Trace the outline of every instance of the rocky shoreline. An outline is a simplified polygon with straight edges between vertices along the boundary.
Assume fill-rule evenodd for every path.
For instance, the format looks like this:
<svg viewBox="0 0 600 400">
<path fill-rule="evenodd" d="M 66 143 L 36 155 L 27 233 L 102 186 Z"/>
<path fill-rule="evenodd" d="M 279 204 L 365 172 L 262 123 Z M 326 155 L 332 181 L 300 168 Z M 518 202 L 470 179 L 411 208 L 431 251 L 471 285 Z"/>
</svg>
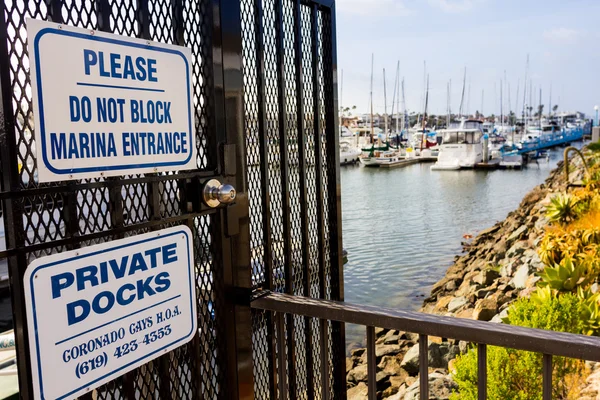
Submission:
<svg viewBox="0 0 600 400">
<path fill-rule="evenodd" d="M 509 214 L 506 219 L 479 233 L 472 240 L 463 242 L 463 254 L 457 257 L 443 278 L 435 284 L 420 311 L 428 313 L 500 323 L 511 303 L 521 297 L 529 296 L 534 289 L 538 277 L 534 275 L 542 266 L 536 250 L 549 220 L 545 217 L 545 207 L 554 193 L 564 190 L 566 185 L 563 165 L 561 161 L 544 183 L 536 187 L 526 195 L 517 209 Z M 418 335 L 394 330 L 377 329 L 376 355 L 378 364 L 377 381 L 378 398 L 414 400 L 419 399 L 418 366 Z M 456 388 L 449 372 L 456 356 L 467 351 L 469 343 L 431 337 L 428 346 L 430 395 L 430 399 L 448 399 L 452 390 Z M 347 384 L 349 400 L 366 399 L 367 391 L 366 349 L 354 349 L 347 361 Z M 573 159 L 569 182 L 581 181 L 583 174 L 582 164 Z M 587 394 L 589 399 L 595 399 L 597 395 L 592 382 Z M 593 375 L 600 375 L 600 368 Z"/>
</svg>

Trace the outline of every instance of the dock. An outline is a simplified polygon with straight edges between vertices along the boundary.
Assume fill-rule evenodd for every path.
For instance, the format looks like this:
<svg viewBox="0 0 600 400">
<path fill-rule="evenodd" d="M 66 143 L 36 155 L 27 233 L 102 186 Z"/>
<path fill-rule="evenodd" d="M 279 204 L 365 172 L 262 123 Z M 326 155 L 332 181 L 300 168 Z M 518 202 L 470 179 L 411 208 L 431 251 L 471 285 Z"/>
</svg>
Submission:
<svg viewBox="0 0 600 400">
<path fill-rule="evenodd" d="M 385 164 L 380 164 L 380 168 L 401 168 L 416 164 L 423 163 L 429 163 L 437 161 L 437 157 L 430 156 L 428 157 L 422 157 L 418 156 L 420 157 L 415 157 L 407 158 Z"/>
<path fill-rule="evenodd" d="M 487 162 L 480 162 L 475 165 L 475 169 L 489 170 L 502 169 L 521 169 L 523 166 L 523 160 L 522 156 L 518 155 L 505 155 L 503 158 L 491 159 Z"/>
</svg>

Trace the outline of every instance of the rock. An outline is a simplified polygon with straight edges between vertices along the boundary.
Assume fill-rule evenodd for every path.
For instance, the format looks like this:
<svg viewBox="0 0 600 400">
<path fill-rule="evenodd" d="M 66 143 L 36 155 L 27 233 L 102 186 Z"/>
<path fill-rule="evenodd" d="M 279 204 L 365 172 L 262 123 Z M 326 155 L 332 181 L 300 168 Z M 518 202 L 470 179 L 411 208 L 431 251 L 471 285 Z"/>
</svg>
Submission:
<svg viewBox="0 0 600 400">
<path fill-rule="evenodd" d="M 510 285 L 516 289 L 522 289 L 526 287 L 526 283 L 529 277 L 530 272 L 529 270 L 529 266 L 527 265 L 522 265 L 517 271 L 515 274 L 513 279 L 511 280 Z"/>
<path fill-rule="evenodd" d="M 354 361 L 350 358 L 346 358 L 346 372 L 348 372 L 354 368 Z"/>
<path fill-rule="evenodd" d="M 460 349 L 458 345 L 447 345 L 447 349 L 444 349 L 444 351 L 442 351 L 445 364 L 448 368 L 450 361 L 454 360 L 461 353 Z"/>
<path fill-rule="evenodd" d="M 384 356 L 378 366 L 379 369 L 388 374 L 388 376 L 401 376 L 405 374 L 405 370 L 401 366 L 401 359 L 395 356 Z"/>
<path fill-rule="evenodd" d="M 465 341 L 459 341 L 458 346 L 459 346 L 459 350 L 461 354 L 466 354 L 469 348 L 469 343 Z"/>
<path fill-rule="evenodd" d="M 527 242 L 525 241 L 519 241 L 515 243 L 514 243 L 512 247 L 506 252 L 506 257 L 510 258 L 518 256 L 523 254 L 527 246 Z"/>
<path fill-rule="evenodd" d="M 398 387 L 402 386 L 405 382 L 405 377 L 401 376 L 390 376 L 389 379 L 389 381 L 392 387 Z"/>
<path fill-rule="evenodd" d="M 391 355 L 398 354 L 399 353 L 401 349 L 399 345 L 379 345 L 381 346 L 376 346 L 376 348 L 375 353 L 377 358 L 383 357 L 383 356 L 387 355 Z"/>
<path fill-rule="evenodd" d="M 439 298 L 435 306 L 434 311 L 435 312 L 441 312 L 447 309 L 448 305 L 454 298 L 453 296 L 446 296 Z"/>
<path fill-rule="evenodd" d="M 450 398 L 451 393 L 457 389 L 458 387 L 454 381 L 452 380 L 450 376 L 433 373 L 429 377 L 429 399 L 446 400 Z M 419 387 L 419 383 L 417 380 L 414 384 L 407 388 L 406 394 L 403 400 L 419 400 L 420 389 Z"/>
<path fill-rule="evenodd" d="M 523 233 L 528 229 L 526 225 L 522 225 L 514 231 L 507 239 L 507 242 L 511 242 L 515 240 L 520 238 Z"/>
<path fill-rule="evenodd" d="M 444 289 L 448 292 L 452 292 L 456 290 L 457 286 L 456 281 L 449 281 L 444 287 Z"/>
<path fill-rule="evenodd" d="M 351 351 L 351 356 L 355 357 L 359 357 L 364 353 L 365 353 L 366 348 L 359 348 Z"/>
<path fill-rule="evenodd" d="M 503 323 L 502 319 L 507 317 L 508 313 L 508 308 L 506 308 L 496 315 L 490 320 L 490 322 L 499 323 Z"/>
<path fill-rule="evenodd" d="M 520 291 L 518 297 L 522 298 L 526 298 L 530 297 L 532 293 L 536 291 L 538 289 L 535 287 L 529 287 Z"/>
<path fill-rule="evenodd" d="M 500 224 L 496 224 L 490 228 L 485 229 L 479 232 L 478 234 L 478 238 L 482 238 L 486 236 L 490 235 L 496 232 L 500 229 L 501 225 Z"/>
<path fill-rule="evenodd" d="M 473 308 L 467 308 L 465 309 L 464 309 L 455 315 L 458 318 L 471 319 L 473 314 Z"/>
<path fill-rule="evenodd" d="M 388 345 L 389 344 L 397 344 L 399 339 L 399 336 L 397 335 L 392 335 L 394 336 L 385 337 L 384 340 L 384 344 Z"/>
<path fill-rule="evenodd" d="M 384 337 L 387 338 L 391 336 L 397 336 L 399 333 L 399 331 L 395 330 L 391 329 L 393 330 L 390 330 L 386 333 Z"/>
<path fill-rule="evenodd" d="M 376 383 L 377 383 L 379 387 L 379 383 L 380 384 L 387 379 L 389 375 L 384 372 L 385 371 L 381 371 L 376 373 Z"/>
<path fill-rule="evenodd" d="M 508 248 L 507 241 L 503 238 L 501 238 L 494 246 L 492 250 L 494 254 L 495 254 L 497 259 L 500 259 L 504 257 Z"/>
<path fill-rule="evenodd" d="M 397 386 L 391 386 L 389 387 L 383 391 L 382 396 L 383 399 L 388 398 L 388 399 L 399 391 L 399 387 Z"/>
<path fill-rule="evenodd" d="M 500 270 L 500 275 L 503 277 L 512 277 L 516 271 L 517 267 L 516 263 L 512 262 L 503 265 L 502 266 Z"/>
<path fill-rule="evenodd" d="M 447 361 L 443 358 L 445 354 L 447 354 L 447 347 L 445 348 L 446 352 L 444 354 L 441 344 L 430 342 L 428 344 L 428 366 L 432 368 L 447 368 Z M 401 367 L 412 376 L 416 376 L 419 371 L 419 344 L 416 344 L 409 349 L 402 360 Z"/>
<path fill-rule="evenodd" d="M 491 297 L 490 298 L 482 299 L 477 302 L 474 309 L 472 318 L 476 320 L 489 321 L 496 315 L 498 306 L 496 298 Z"/>
<path fill-rule="evenodd" d="M 404 384 L 403 384 L 399 386 L 398 389 L 397 393 L 387 398 L 386 400 L 403 400 L 405 396 L 406 392 L 406 390 L 408 386 Z"/>
<path fill-rule="evenodd" d="M 475 282 L 481 285 L 486 286 L 490 285 L 493 281 L 499 277 L 499 272 L 489 268 L 479 272 L 475 278 L 474 277 L 474 282 Z"/>
<path fill-rule="evenodd" d="M 347 391 L 347 399 L 350 400 L 364 400 L 368 399 L 368 388 L 366 384 L 362 382 L 361 381 L 358 385 L 352 388 Z"/>
<path fill-rule="evenodd" d="M 449 312 L 453 312 L 457 310 L 468 302 L 466 297 L 456 297 L 449 302 L 448 306 L 448 310 Z"/>
<path fill-rule="evenodd" d="M 525 284 L 526 289 L 527 288 L 531 288 L 535 287 L 537 282 L 541 279 L 539 276 L 534 275 L 530 275 L 527 280 Z"/>
<path fill-rule="evenodd" d="M 375 330 L 375 334 L 377 338 L 378 337 L 384 333 L 386 332 L 385 328 L 377 328 L 376 326 Z"/>
<path fill-rule="evenodd" d="M 351 382 L 366 382 L 368 379 L 368 373 L 367 364 L 361 364 L 363 365 L 359 365 L 351 370 L 347 375 L 347 380 Z"/>
</svg>

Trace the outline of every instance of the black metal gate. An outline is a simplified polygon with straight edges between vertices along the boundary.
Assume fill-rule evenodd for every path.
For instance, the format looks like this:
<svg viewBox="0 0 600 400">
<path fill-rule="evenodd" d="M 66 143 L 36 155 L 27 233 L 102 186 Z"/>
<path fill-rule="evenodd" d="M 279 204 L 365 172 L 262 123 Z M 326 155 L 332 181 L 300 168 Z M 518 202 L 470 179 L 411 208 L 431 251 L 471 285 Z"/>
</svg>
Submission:
<svg viewBox="0 0 600 400">
<path fill-rule="evenodd" d="M 73 0 L 4 0 L 0 22 L 0 153 L 2 214 L 7 249 L 0 252 L 0 262 L 8 265 L 17 349 L 21 397 L 32 398 L 22 277 L 29 263 L 38 257 L 184 223 L 194 232 L 199 332 L 192 342 L 113 381 L 84 397 L 104 399 L 121 398 L 306 398 L 345 397 L 344 330 L 341 324 L 290 316 L 276 326 L 274 314 L 251 310 L 251 298 L 263 289 L 336 300 L 343 300 L 340 197 L 337 138 L 336 63 L 334 6 L 317 1 L 283 0 Z M 198 148 L 197 169 L 172 173 L 148 174 L 47 184 L 38 183 L 26 30 L 26 18 L 33 18 L 189 47 L 192 51 L 196 141 Z M 203 183 L 212 178 L 234 185 L 239 193 L 235 205 L 210 210 L 200 200 Z M 276 338 L 286 345 L 276 347 Z"/>
</svg>

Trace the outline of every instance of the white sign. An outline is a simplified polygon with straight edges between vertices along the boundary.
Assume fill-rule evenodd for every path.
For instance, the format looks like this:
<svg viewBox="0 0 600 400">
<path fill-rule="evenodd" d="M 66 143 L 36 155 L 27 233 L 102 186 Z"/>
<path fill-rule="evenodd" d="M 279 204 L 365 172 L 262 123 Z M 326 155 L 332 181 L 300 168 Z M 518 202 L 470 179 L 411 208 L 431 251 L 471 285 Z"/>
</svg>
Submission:
<svg viewBox="0 0 600 400">
<path fill-rule="evenodd" d="M 190 341 L 197 330 L 194 268 L 192 234 L 187 226 L 180 226 L 40 258 L 30 264 L 24 276 L 25 296 L 34 392 L 37 399 L 61 399 L 74 398 Z"/>
<path fill-rule="evenodd" d="M 41 21 L 28 19 L 27 28 L 35 117 L 36 148 L 40 182 L 58 181 L 108 176 L 191 169 L 196 168 L 191 54 L 188 48 L 147 41 Z"/>
</svg>

